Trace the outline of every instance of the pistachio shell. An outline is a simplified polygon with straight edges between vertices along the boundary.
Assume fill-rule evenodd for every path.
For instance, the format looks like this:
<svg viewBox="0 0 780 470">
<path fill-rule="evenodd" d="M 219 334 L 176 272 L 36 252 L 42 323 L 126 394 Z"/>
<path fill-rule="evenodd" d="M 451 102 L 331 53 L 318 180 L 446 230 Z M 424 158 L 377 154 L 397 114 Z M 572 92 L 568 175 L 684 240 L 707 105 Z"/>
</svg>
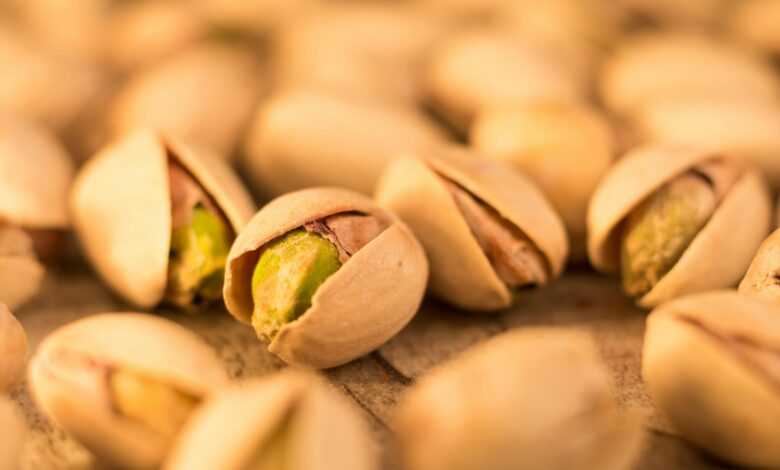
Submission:
<svg viewBox="0 0 780 470">
<path fill-rule="evenodd" d="M 99 273 L 112 288 L 132 303 L 147 308 L 158 304 L 163 297 L 166 284 L 171 234 L 171 204 L 167 166 L 169 155 L 187 169 L 215 201 L 237 234 L 254 212 L 254 205 L 235 174 L 218 158 L 175 139 L 163 137 L 151 131 L 139 131 L 124 138 L 101 151 L 84 166 L 74 184 L 70 202 L 75 228 L 88 257 Z"/>
<path fill-rule="evenodd" d="M 780 84 L 770 65 L 757 56 L 732 44 L 705 36 L 691 33 L 668 32 L 640 34 L 624 42 L 615 54 L 605 65 L 599 86 L 603 100 L 611 110 L 622 113 L 632 113 L 658 100 L 673 100 L 695 97 L 732 98 L 763 102 L 777 101 L 780 96 Z"/>
<path fill-rule="evenodd" d="M 780 343 L 780 320 L 773 305 L 732 291 L 717 291 L 682 298 L 661 306 L 648 317 L 643 356 L 643 376 L 652 397 L 686 439 L 720 457 L 741 465 L 772 468 L 780 466 L 780 394 L 775 361 Z"/>
<path fill-rule="evenodd" d="M 0 175 L 5 176 L 0 186 L 0 221 L 27 228 L 44 229 L 62 229 L 68 226 L 66 200 L 74 172 L 74 167 L 70 158 L 60 144 L 49 131 L 41 126 L 20 120 L 0 119 Z"/>
<path fill-rule="evenodd" d="M 48 416 L 103 460 L 124 468 L 154 468 L 161 462 L 171 443 L 155 434 L 135 420 L 120 416 L 112 406 L 105 377 L 110 369 L 128 370 L 148 378 L 157 380 L 198 399 L 204 398 L 228 382 L 220 362 L 211 348 L 193 333 L 167 320 L 148 315 L 128 313 L 110 313 L 89 317 L 64 326 L 48 336 L 41 344 L 31 363 L 29 377 L 32 392 L 37 403 Z"/>
<path fill-rule="evenodd" d="M 15 308 L 22 305 L 32 298 L 38 291 L 45 275 L 45 268 L 39 263 L 34 250 L 33 243 L 29 235 L 21 229 L 6 226 L 0 228 L 0 303 L 7 304 L 9 308 Z"/>
<path fill-rule="evenodd" d="M 275 199 L 258 212 L 235 241 L 227 262 L 224 289 L 225 303 L 231 314 L 243 323 L 250 323 L 253 310 L 251 281 L 260 248 L 275 239 L 309 222 L 342 212 L 358 212 L 372 215 L 389 222 L 389 227 L 349 258 L 346 263 L 320 286 L 312 299 L 312 306 L 301 316 L 281 328 L 269 345 L 269 350 L 291 364 L 319 368 L 328 368 L 343 364 L 371 351 L 383 344 L 404 327 L 417 311 L 423 297 L 428 274 L 428 264 L 421 246 L 407 226 L 393 215 L 378 207 L 366 197 L 347 190 L 332 188 L 313 188 L 288 194 Z"/>
<path fill-rule="evenodd" d="M 24 329 L 18 321 L 4 304 L 0 303 L 0 393 L 8 390 L 19 381 L 23 373 L 27 360 L 27 337 Z"/>
<path fill-rule="evenodd" d="M 546 259 L 553 277 L 560 276 L 568 251 L 567 238 L 563 224 L 543 195 L 530 180 L 504 164 L 477 158 L 466 152 L 453 147 L 444 151 L 422 155 L 423 159 L 404 158 L 390 166 L 377 187 L 377 201 L 398 215 L 410 225 L 425 247 L 431 264 L 430 286 L 433 293 L 457 306 L 474 310 L 494 310 L 509 307 L 513 300 L 511 291 L 499 277 L 465 221 L 464 217 L 444 183 L 442 176 L 456 183 L 484 202 L 527 236 Z"/>
<path fill-rule="evenodd" d="M 775 230 L 760 246 L 747 272 L 739 285 L 739 292 L 746 294 L 755 296 L 771 302 L 780 302 L 780 230 Z"/>
<path fill-rule="evenodd" d="M 420 114 L 406 109 L 387 108 L 368 103 L 344 99 L 309 91 L 295 91 L 274 97 L 259 109 L 247 139 L 245 168 L 257 191 L 267 196 L 275 196 L 291 191 L 319 185 L 334 185 L 370 194 L 383 169 L 400 153 L 416 151 L 443 142 L 443 134 Z"/>
<path fill-rule="evenodd" d="M 4 396 L 0 396 L 0 427 L 3 431 L 3 439 L 0 440 L 0 468 L 7 470 L 15 470 L 19 469 L 19 462 L 22 449 L 28 430 L 22 415 L 15 404 Z"/>
<path fill-rule="evenodd" d="M 285 371 L 268 378 L 252 380 L 221 392 L 208 401 L 193 417 L 166 463 L 165 470 L 244 470 L 250 468 L 270 468 L 256 465 L 266 446 L 274 444 L 274 436 L 281 432 L 287 433 L 284 470 L 371 470 L 379 468 L 374 444 L 369 437 L 366 423 L 353 406 L 316 375 L 297 371 Z M 232 429 L 229 434 L 222 433 L 226 429 Z"/>
<path fill-rule="evenodd" d="M 780 53 L 780 31 L 777 27 L 780 22 L 780 3 L 773 0 L 744 0 L 735 4 L 733 9 L 726 18 L 726 29 L 734 39 L 751 46 L 756 47 L 770 53 L 776 54 Z"/>
<path fill-rule="evenodd" d="M 651 307 L 681 295 L 731 286 L 737 283 L 749 265 L 751 258 L 770 229 L 771 207 L 766 183 L 757 171 L 745 167 L 742 174 L 730 189 L 708 221 L 688 247 L 674 266 L 653 288 L 638 301 L 641 306 Z M 711 153 L 663 146 L 648 146 L 635 149 L 614 165 L 602 180 L 591 200 L 588 212 L 589 256 L 592 264 L 599 271 L 610 273 L 617 272 L 620 263 L 619 250 L 622 222 L 639 204 L 660 187 L 678 175 L 715 156 Z"/>
<path fill-rule="evenodd" d="M 530 328 L 506 333 L 476 347 L 420 379 L 401 401 L 394 422 L 404 462 L 409 470 L 424 470 L 597 469 L 608 470 L 628 469 L 635 463 L 643 447 L 644 435 L 640 421 L 636 416 L 620 413 L 611 388 L 609 374 L 600 361 L 595 343 L 587 334 L 566 329 Z"/>
</svg>

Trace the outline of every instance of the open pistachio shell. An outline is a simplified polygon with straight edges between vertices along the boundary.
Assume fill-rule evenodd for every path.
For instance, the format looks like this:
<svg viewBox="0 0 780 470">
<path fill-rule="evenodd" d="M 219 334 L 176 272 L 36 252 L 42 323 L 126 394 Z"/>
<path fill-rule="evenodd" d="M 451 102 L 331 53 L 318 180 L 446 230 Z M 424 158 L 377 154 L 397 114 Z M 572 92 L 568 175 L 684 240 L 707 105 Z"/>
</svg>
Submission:
<svg viewBox="0 0 780 470">
<path fill-rule="evenodd" d="M 290 364 L 318 368 L 328 368 L 346 363 L 379 347 L 401 330 L 416 313 L 423 297 L 428 276 L 428 264 L 421 246 L 407 226 L 393 215 L 375 205 L 369 198 L 353 192 L 334 188 L 313 188 L 281 196 L 264 207 L 239 235 L 232 247 L 227 262 L 224 289 L 225 303 L 231 314 L 243 323 L 250 323 L 253 313 L 252 278 L 262 247 L 310 222 L 341 213 L 356 213 L 368 214 L 386 222 L 388 227 L 355 253 L 317 289 L 311 300 L 311 307 L 296 319 L 283 325 L 270 342 L 269 350 Z"/>
<path fill-rule="evenodd" d="M 780 31 L 777 27 L 780 22 L 780 3 L 773 0 L 746 0 L 740 2 L 736 2 L 731 12 L 726 18 L 726 29 L 734 39 L 773 54 L 780 54 Z"/>
<path fill-rule="evenodd" d="M 540 190 L 529 180 L 506 164 L 481 159 L 457 148 L 450 148 L 445 151 L 399 160 L 388 168 L 377 188 L 376 198 L 380 204 L 397 214 L 410 226 L 425 248 L 431 264 L 430 288 L 435 295 L 457 306 L 471 310 L 488 311 L 509 307 L 513 302 L 513 292 L 500 278 L 475 236 L 445 183 L 445 179 L 457 184 L 498 214 L 499 218 L 524 234 L 543 258 L 549 278 L 557 278 L 563 269 L 568 251 L 567 236 L 562 222 Z"/>
<path fill-rule="evenodd" d="M 22 448 L 27 435 L 28 430 L 22 414 L 14 403 L 4 396 L 0 395 L 0 428 L 3 433 L 3 439 L 0 439 L 0 467 L 4 470 L 18 470 L 20 463 L 20 456 L 22 452 Z"/>
<path fill-rule="evenodd" d="M 322 93 L 300 90 L 282 94 L 271 99 L 260 108 L 247 138 L 245 167 L 257 191 L 267 196 L 273 196 L 312 186 L 327 185 L 340 186 L 370 195 L 383 169 L 400 153 L 416 151 L 443 142 L 443 134 L 421 115 L 411 110 L 382 107 L 372 103 L 343 99 Z"/>
<path fill-rule="evenodd" d="M 739 285 L 739 292 L 750 295 L 756 296 L 776 303 L 780 303 L 780 230 L 775 230 L 760 246 L 747 272 Z"/>
<path fill-rule="evenodd" d="M 244 470 L 248 469 L 281 470 L 374 470 L 379 468 L 375 446 L 369 436 L 367 425 L 354 406 L 316 375 L 298 371 L 286 371 L 264 379 L 249 381 L 218 393 L 195 413 L 164 466 L 164 470 Z M 273 458 L 277 458 L 278 466 L 269 465 Z M 232 431 L 228 434 L 224 433 L 225 428 Z"/>
<path fill-rule="evenodd" d="M 138 131 L 110 145 L 87 162 L 76 179 L 70 200 L 74 226 L 89 259 L 103 279 L 118 293 L 131 302 L 145 308 L 156 306 L 163 298 L 167 279 L 172 226 L 171 201 L 168 174 L 169 157 L 173 159 L 188 171 L 214 201 L 235 233 L 239 232 L 254 212 L 254 205 L 235 174 L 219 158 L 174 139 L 149 131 Z"/>
<path fill-rule="evenodd" d="M 502 470 L 519 469 L 572 470 L 577 469 L 628 470 L 637 460 L 643 447 L 644 433 L 639 416 L 621 413 L 613 395 L 608 372 L 601 362 L 595 343 L 587 334 L 570 330 L 555 330 L 547 328 L 529 328 L 503 334 L 470 350 L 422 378 L 402 399 L 394 421 L 403 460 L 408 470 Z"/>
<path fill-rule="evenodd" d="M 687 294 L 735 285 L 743 276 L 760 244 L 770 230 L 771 204 L 766 183 L 756 170 L 745 167 L 704 225 L 671 269 L 645 294 L 637 302 L 644 307 L 651 307 L 667 300 Z M 597 270 L 608 273 L 618 272 L 620 264 L 620 248 L 625 220 L 643 202 L 665 184 L 693 167 L 718 156 L 710 152 L 663 146 L 647 146 L 635 149 L 616 163 L 604 177 L 592 197 L 588 211 L 588 248 L 590 261 Z"/>
<path fill-rule="evenodd" d="M 38 260 L 35 253 L 32 240 L 26 232 L 13 226 L 0 226 L 0 302 L 5 304 L 12 309 L 22 305 L 32 298 L 38 291 L 45 275 L 45 268 Z"/>
<path fill-rule="evenodd" d="M 60 328 L 45 339 L 32 359 L 29 374 L 31 390 L 37 403 L 48 416 L 100 458 L 122 468 L 157 468 L 172 443 L 172 437 L 155 432 L 143 420 L 123 414 L 120 409 L 127 406 L 110 385 L 110 380 L 116 372 L 128 372 L 189 397 L 194 403 L 203 399 L 228 382 L 220 361 L 211 348 L 195 334 L 167 320 L 149 315 L 126 313 L 107 313 L 86 318 Z M 137 406 L 154 406 L 153 398 L 140 394 L 128 396 L 138 401 Z M 162 419 L 168 418 L 169 406 L 148 409 Z"/>
<path fill-rule="evenodd" d="M 780 349 L 780 319 L 774 305 L 731 291 L 717 291 L 683 297 L 658 307 L 648 318 L 643 353 L 643 377 L 653 400 L 666 414 L 683 437 L 715 455 L 737 464 L 754 467 L 775 468 L 780 465 L 780 382 L 777 365 L 777 356 Z"/>
<path fill-rule="evenodd" d="M 5 305 L 0 302 L 0 393 L 9 389 L 18 382 L 22 375 L 27 362 L 27 353 L 28 347 L 26 334 L 22 326 Z"/>
</svg>

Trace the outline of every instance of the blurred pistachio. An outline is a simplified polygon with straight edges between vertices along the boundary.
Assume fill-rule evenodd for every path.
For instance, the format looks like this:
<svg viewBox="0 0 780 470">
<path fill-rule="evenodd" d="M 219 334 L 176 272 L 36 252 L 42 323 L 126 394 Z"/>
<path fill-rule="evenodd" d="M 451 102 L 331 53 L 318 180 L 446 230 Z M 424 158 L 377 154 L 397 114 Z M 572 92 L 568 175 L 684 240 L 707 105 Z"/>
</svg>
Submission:
<svg viewBox="0 0 780 470">
<path fill-rule="evenodd" d="M 5 304 L 0 303 L 0 393 L 4 393 L 18 383 L 22 377 L 27 363 L 27 356 L 28 346 L 27 337 L 24 329 Z"/>
<path fill-rule="evenodd" d="M 725 16 L 731 3 L 741 3 L 728 0 L 688 0 L 681 2 L 674 0 L 619 0 L 613 3 L 613 7 L 622 8 L 634 15 L 657 26 L 681 29 L 715 29 Z"/>
<path fill-rule="evenodd" d="M 210 22 L 224 29 L 238 31 L 252 35 L 263 35 L 272 31 L 313 7 L 322 4 L 322 0 L 255 0 L 251 1 L 239 0 L 195 0 L 192 5 Z"/>
<path fill-rule="evenodd" d="M 45 275 L 45 268 L 38 260 L 30 236 L 23 230 L 9 226 L 0 226 L 0 303 L 6 304 L 11 308 L 19 307 L 35 296 L 39 289 Z"/>
<path fill-rule="evenodd" d="M 773 0 L 743 0 L 735 3 L 726 19 L 726 28 L 732 38 L 745 44 L 775 55 L 780 54 L 780 30 L 777 26 L 780 22 L 780 2 Z"/>
<path fill-rule="evenodd" d="M 23 417 L 16 404 L 6 397 L 0 394 L 0 428 L 3 432 L 3 439 L 0 439 L 0 468 L 7 470 L 19 470 L 21 465 L 20 460 L 24 443 L 27 437 L 28 429 Z"/>
<path fill-rule="evenodd" d="M 780 303 L 780 230 L 775 230 L 760 246 L 751 264 L 739 286 L 739 292 L 751 295 L 776 303 Z"/>
</svg>

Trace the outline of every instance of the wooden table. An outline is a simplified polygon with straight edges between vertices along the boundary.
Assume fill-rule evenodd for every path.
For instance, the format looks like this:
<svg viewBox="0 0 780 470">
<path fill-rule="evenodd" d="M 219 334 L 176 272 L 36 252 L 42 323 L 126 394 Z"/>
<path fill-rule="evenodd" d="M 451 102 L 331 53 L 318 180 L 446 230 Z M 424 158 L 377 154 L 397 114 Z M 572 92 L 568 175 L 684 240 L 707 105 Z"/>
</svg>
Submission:
<svg viewBox="0 0 780 470">
<path fill-rule="evenodd" d="M 449 307 L 430 300 L 406 329 L 377 352 L 346 365 L 326 372 L 333 383 L 360 406 L 371 423 L 377 439 L 384 447 L 384 468 L 390 470 L 398 468 L 388 444 L 388 424 L 395 404 L 405 389 L 430 368 L 450 358 L 471 345 L 509 329 L 537 325 L 553 325 L 589 331 L 598 341 L 605 360 L 611 370 L 622 406 L 639 410 L 648 417 L 650 441 L 637 470 L 694 470 L 732 468 L 713 461 L 672 435 L 666 422 L 655 410 L 641 383 L 640 372 L 640 357 L 645 315 L 622 295 L 616 282 L 585 270 L 575 270 L 546 289 L 529 293 L 517 308 L 499 315 L 476 316 L 454 311 Z M 103 287 L 87 267 L 77 263 L 50 274 L 39 297 L 17 312 L 28 333 L 32 352 L 49 331 L 74 320 L 98 312 L 128 310 L 126 306 Z M 196 331 L 216 350 L 233 378 L 262 376 L 283 367 L 283 363 L 266 351 L 264 344 L 257 340 L 252 329 L 233 320 L 223 309 L 196 316 L 167 312 L 161 314 Z M 11 395 L 22 405 L 33 433 L 24 451 L 22 470 L 102 469 L 83 448 L 49 423 L 36 409 L 23 383 Z"/>
</svg>

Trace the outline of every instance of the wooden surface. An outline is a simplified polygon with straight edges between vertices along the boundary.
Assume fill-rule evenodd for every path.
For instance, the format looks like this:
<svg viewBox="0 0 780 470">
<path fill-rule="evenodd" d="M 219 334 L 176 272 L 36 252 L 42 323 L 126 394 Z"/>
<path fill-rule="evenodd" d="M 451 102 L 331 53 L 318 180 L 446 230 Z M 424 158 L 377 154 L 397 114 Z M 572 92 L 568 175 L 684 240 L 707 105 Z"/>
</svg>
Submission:
<svg viewBox="0 0 780 470">
<path fill-rule="evenodd" d="M 325 372 L 335 385 L 359 404 L 372 424 L 378 441 L 384 446 L 385 470 L 395 470 L 394 453 L 390 450 L 388 425 L 394 406 L 405 389 L 430 368 L 452 357 L 469 346 L 508 329 L 534 325 L 559 325 L 590 331 L 598 341 L 605 360 L 612 371 L 621 405 L 639 410 L 647 416 L 651 434 L 649 445 L 637 470 L 695 470 L 731 468 L 712 461 L 670 434 L 671 429 L 655 411 L 641 384 L 639 366 L 645 314 L 622 296 L 616 282 L 581 269 L 569 273 L 550 287 L 528 294 L 516 309 L 496 316 L 472 316 L 434 302 L 428 302 L 418 316 L 403 332 L 377 352 L 347 365 Z M 102 286 L 87 267 L 76 264 L 50 273 L 40 297 L 16 313 L 28 332 L 32 352 L 47 333 L 61 325 L 90 314 L 129 309 Z M 231 376 L 237 378 L 260 376 L 281 368 L 284 364 L 266 351 L 251 329 L 236 322 L 220 308 L 195 317 L 166 311 L 161 314 L 198 332 L 219 354 Z M 12 392 L 12 397 L 21 403 L 33 433 L 24 451 L 22 470 L 96 469 L 102 468 L 84 449 L 50 424 L 35 408 L 23 384 Z"/>
</svg>

